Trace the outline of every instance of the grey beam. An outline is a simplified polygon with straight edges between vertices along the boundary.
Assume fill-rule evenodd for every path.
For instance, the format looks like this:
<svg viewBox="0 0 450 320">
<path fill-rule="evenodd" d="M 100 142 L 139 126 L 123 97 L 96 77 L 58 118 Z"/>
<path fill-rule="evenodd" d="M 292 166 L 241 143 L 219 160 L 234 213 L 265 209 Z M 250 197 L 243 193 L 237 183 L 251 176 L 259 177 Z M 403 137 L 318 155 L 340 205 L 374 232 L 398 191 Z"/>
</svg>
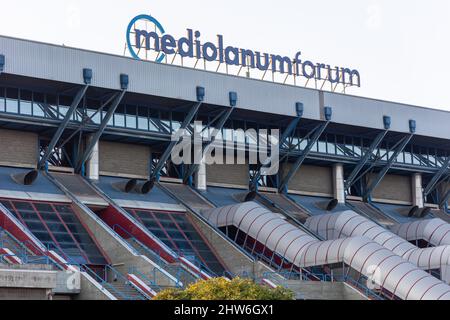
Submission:
<svg viewBox="0 0 450 320">
<path fill-rule="evenodd" d="M 155 168 L 151 174 L 149 181 L 154 181 L 159 179 L 159 175 L 165 164 L 169 158 L 173 149 L 179 142 L 181 137 L 179 135 L 177 139 L 171 141 L 161 157 L 158 162 Z M 181 132 L 186 129 L 191 122 L 194 118 L 203 102 L 199 101 L 199 102 L 195 103 L 186 117 L 179 130 Z"/>
<path fill-rule="evenodd" d="M 202 155 L 206 154 L 209 150 L 212 145 L 215 141 L 217 137 L 217 136 L 222 130 L 227 120 L 228 120 L 232 113 L 235 109 L 235 105 L 229 108 L 222 116 L 219 121 L 217 125 L 214 129 L 210 140 L 206 144 L 202 146 Z M 198 170 L 199 166 L 199 164 L 195 164 L 195 163 L 190 165 L 184 176 L 183 181 L 186 184 L 189 180 L 192 175 Z"/>
<path fill-rule="evenodd" d="M 439 181 L 442 177 L 448 170 L 448 168 L 450 164 L 450 157 L 448 157 L 444 162 L 440 169 L 439 170 L 433 177 L 429 183 L 427 185 L 424 190 L 424 197 L 428 196 L 435 188 Z"/>
<path fill-rule="evenodd" d="M 89 87 L 89 84 L 86 84 L 79 90 L 63 120 L 60 124 L 56 132 L 53 136 L 51 141 L 47 148 L 47 149 L 44 155 L 41 159 L 38 165 L 38 169 L 42 169 L 46 164 L 46 163 L 54 151 L 54 147 L 55 148 L 64 131 L 72 118 L 73 114 L 77 108 L 79 104 L 85 95 Z"/>
<path fill-rule="evenodd" d="M 325 107 L 325 115 L 326 121 L 314 129 L 314 133 L 309 141 L 307 145 L 288 173 L 283 179 L 279 186 L 278 191 L 280 193 L 287 191 L 289 183 L 294 176 L 298 171 L 307 157 L 311 151 L 313 147 L 317 142 L 328 126 L 331 121 L 332 110 L 328 107 Z"/>
<path fill-rule="evenodd" d="M 280 149 L 282 146 L 297 128 L 299 123 L 302 118 L 303 114 L 303 104 L 299 102 L 297 104 L 296 102 L 296 107 L 297 117 L 292 120 L 291 121 L 288 126 L 284 131 L 280 139 L 279 144 Z M 268 164 L 260 164 L 257 171 L 254 176 L 250 184 L 250 189 L 256 191 L 258 186 L 258 182 L 262 174 L 262 168 L 263 168 Z"/>
<path fill-rule="evenodd" d="M 372 155 L 374 150 L 379 146 L 387 134 L 390 127 L 390 117 L 384 117 L 384 122 L 385 130 L 379 133 L 372 143 L 369 148 L 346 180 L 344 187 L 347 191 L 354 183 L 357 179 L 356 178 L 363 168 L 367 163 L 370 159 Z"/>
<path fill-rule="evenodd" d="M 116 97 L 113 102 L 101 123 L 99 129 L 97 130 L 83 154 L 77 162 L 75 169 L 76 172 L 80 172 L 81 168 L 85 162 L 89 159 L 94 148 L 96 143 L 98 143 L 99 140 L 104 131 L 116 110 L 118 106 L 122 100 L 126 92 L 126 89 L 123 89 L 121 92 L 116 94 Z"/>
<path fill-rule="evenodd" d="M 372 182 L 370 184 L 367 188 L 363 196 L 364 200 L 368 200 L 370 196 L 373 191 L 379 184 L 391 168 L 399 154 L 403 151 L 406 146 L 411 140 L 414 135 L 414 134 L 413 130 L 412 133 L 411 133 L 406 136 L 400 141 L 400 145 L 396 149 L 389 159 L 387 163 Z"/>
</svg>

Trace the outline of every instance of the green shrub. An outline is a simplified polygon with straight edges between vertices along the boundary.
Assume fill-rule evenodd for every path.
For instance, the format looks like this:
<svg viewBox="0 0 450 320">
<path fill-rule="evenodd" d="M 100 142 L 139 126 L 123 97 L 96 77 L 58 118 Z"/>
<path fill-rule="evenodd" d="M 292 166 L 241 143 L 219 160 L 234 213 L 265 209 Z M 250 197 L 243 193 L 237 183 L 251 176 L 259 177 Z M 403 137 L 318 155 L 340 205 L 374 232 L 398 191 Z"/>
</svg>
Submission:
<svg viewBox="0 0 450 320">
<path fill-rule="evenodd" d="M 168 289 L 161 292 L 153 299 L 158 300 L 293 300 L 295 296 L 293 292 L 287 289 L 280 287 L 273 289 L 257 284 L 249 279 L 235 278 L 230 281 L 224 278 L 214 278 L 209 280 L 202 280 L 190 285 L 185 289 Z"/>
</svg>

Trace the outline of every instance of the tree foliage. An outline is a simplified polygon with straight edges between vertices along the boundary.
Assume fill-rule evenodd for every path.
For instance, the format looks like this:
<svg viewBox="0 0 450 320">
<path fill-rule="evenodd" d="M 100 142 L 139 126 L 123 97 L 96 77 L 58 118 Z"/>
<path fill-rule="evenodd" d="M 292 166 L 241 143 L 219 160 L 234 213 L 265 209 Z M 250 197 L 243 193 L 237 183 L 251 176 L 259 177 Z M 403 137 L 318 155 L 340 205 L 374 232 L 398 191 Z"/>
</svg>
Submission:
<svg viewBox="0 0 450 320">
<path fill-rule="evenodd" d="M 294 300 L 294 293 L 287 289 L 280 287 L 274 289 L 257 284 L 251 280 L 239 278 L 235 278 L 231 281 L 224 278 L 215 278 L 208 280 L 202 280 L 190 285 L 185 289 L 168 289 L 160 292 L 154 299 L 157 300 Z"/>
</svg>

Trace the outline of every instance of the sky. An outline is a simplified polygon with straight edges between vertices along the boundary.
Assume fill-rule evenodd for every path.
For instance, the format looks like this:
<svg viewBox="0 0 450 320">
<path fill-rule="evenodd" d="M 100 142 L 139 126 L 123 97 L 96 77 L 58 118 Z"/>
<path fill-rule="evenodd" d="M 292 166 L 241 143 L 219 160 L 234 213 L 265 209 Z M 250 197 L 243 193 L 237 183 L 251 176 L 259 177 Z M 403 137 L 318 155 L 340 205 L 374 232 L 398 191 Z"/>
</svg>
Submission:
<svg viewBox="0 0 450 320">
<path fill-rule="evenodd" d="M 178 38 L 184 36 L 188 27 L 202 32 L 202 40 L 215 40 L 217 34 L 222 34 L 227 44 L 252 50 L 291 56 L 302 50 L 302 57 L 336 66 L 345 66 L 359 70 L 362 82 L 361 88 L 352 88 L 350 94 L 446 110 L 450 110 L 450 64 L 446 60 L 450 55 L 450 1 L 443 0 L 275 0 L 244 1 L 240 0 L 214 1 L 210 0 L 121 0 L 13 0 L 2 5 L 2 17 L 0 21 L 0 34 L 15 37 L 122 55 L 124 51 L 126 27 L 132 18 L 139 14 L 151 14 L 163 24 L 167 32 Z"/>
</svg>

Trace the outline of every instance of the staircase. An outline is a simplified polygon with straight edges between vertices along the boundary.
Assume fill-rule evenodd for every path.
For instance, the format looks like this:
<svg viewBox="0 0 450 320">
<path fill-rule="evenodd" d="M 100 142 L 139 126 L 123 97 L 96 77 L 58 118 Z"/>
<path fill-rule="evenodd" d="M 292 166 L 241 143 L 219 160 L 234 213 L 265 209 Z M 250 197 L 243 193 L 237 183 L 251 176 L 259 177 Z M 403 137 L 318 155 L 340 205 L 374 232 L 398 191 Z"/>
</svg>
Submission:
<svg viewBox="0 0 450 320">
<path fill-rule="evenodd" d="M 194 209 L 200 212 L 213 208 L 214 206 L 208 202 L 198 194 L 189 187 L 189 186 L 181 184 L 165 183 L 159 183 L 167 189 L 179 199 L 186 203 L 189 207 Z"/>
<path fill-rule="evenodd" d="M 358 213 L 381 225 L 385 227 L 389 227 L 397 224 L 397 222 L 379 210 L 367 203 L 358 201 L 347 201 L 347 204 Z"/>
<path fill-rule="evenodd" d="M 27 252 L 28 254 L 28 250 L 15 239 L 10 233 L 5 230 L 0 228 L 0 246 L 1 248 L 5 248 L 10 250 L 14 253 L 19 255 L 22 253 Z"/>
<path fill-rule="evenodd" d="M 309 217 L 309 214 L 299 206 L 284 196 L 280 194 L 274 193 L 260 193 L 281 208 L 281 209 L 300 221 L 303 222 Z"/>
<path fill-rule="evenodd" d="M 128 282 L 118 281 L 120 280 L 116 281 L 112 281 L 108 283 L 114 289 L 109 291 L 119 300 L 144 300 L 148 299 L 130 284 Z"/>
<path fill-rule="evenodd" d="M 135 238 L 130 238 L 125 240 L 142 255 L 146 256 L 148 258 L 157 264 L 166 271 L 178 280 L 185 286 L 196 282 L 199 278 L 195 276 L 186 270 L 182 267 L 181 263 L 174 263 L 170 264 L 162 260 L 160 256 L 155 252 L 149 249 L 141 243 Z M 155 287 L 154 289 L 157 291 Z"/>
<path fill-rule="evenodd" d="M 333 282 L 311 281 L 287 280 L 284 284 L 285 287 L 293 291 L 296 295 L 296 300 L 367 300 L 367 298 L 361 293 L 344 282 Z"/>
<path fill-rule="evenodd" d="M 431 211 L 433 215 L 437 218 L 439 218 L 443 220 L 448 223 L 450 223 L 450 214 L 447 214 L 444 210 L 440 209 L 439 210 L 435 209 L 434 209 Z"/>
</svg>

